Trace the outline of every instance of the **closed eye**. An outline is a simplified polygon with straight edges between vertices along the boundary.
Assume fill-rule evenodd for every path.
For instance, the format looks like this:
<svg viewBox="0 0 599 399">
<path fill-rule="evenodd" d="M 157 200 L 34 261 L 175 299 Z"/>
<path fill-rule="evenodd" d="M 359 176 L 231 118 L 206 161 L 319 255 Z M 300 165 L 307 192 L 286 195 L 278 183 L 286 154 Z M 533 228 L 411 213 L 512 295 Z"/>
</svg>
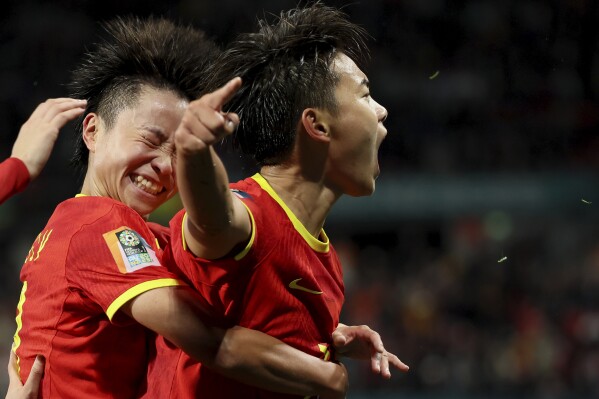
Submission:
<svg viewBox="0 0 599 399">
<path fill-rule="evenodd" d="M 156 128 L 146 126 L 143 129 L 142 136 L 145 142 L 149 145 L 153 147 L 159 147 L 166 141 L 166 137 L 163 132 Z"/>
<path fill-rule="evenodd" d="M 370 97 L 370 82 L 366 79 L 364 78 L 360 83 L 360 85 L 365 91 L 363 95 L 363 97 Z"/>
<path fill-rule="evenodd" d="M 148 146 L 152 148 L 155 148 L 160 147 L 161 144 L 159 140 L 151 135 L 143 135 L 142 138 L 143 138 L 143 142 Z"/>
</svg>

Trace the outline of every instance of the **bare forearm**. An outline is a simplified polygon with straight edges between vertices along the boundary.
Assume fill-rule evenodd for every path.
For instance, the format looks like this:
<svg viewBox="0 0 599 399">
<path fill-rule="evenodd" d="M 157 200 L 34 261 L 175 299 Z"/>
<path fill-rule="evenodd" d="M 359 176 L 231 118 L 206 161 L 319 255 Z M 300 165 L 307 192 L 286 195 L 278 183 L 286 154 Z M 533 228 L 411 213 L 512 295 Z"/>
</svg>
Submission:
<svg viewBox="0 0 599 399">
<path fill-rule="evenodd" d="M 194 310 L 197 302 L 183 294 L 183 300 L 190 306 L 182 306 L 177 320 L 172 320 L 170 324 L 177 330 L 165 332 L 165 336 L 198 361 L 228 377 L 259 388 L 282 393 L 301 395 L 321 395 L 328 398 L 343 398 L 347 387 L 347 377 L 345 368 L 340 365 L 324 361 L 300 351 L 264 333 L 240 327 L 234 327 L 226 330 L 206 327 L 201 321 L 202 313 L 199 307 Z"/>
<path fill-rule="evenodd" d="M 199 257 L 210 259 L 216 259 L 229 254 L 232 248 L 249 238 L 251 227 L 247 211 L 239 199 L 233 197 L 228 186 L 228 177 L 223 164 L 212 148 L 208 148 L 192 156 L 179 156 L 177 170 L 180 193 L 187 215 L 184 227 L 185 235 L 185 240 L 190 251 Z"/>
<path fill-rule="evenodd" d="M 179 189 L 181 198 L 188 215 L 188 219 L 195 229 L 209 233 L 213 231 L 217 232 L 226 228 L 230 224 L 232 209 L 232 201 L 228 185 L 228 177 L 224 166 L 214 150 L 210 147 L 196 153 L 192 156 L 179 156 L 177 164 L 177 170 Z"/>
<path fill-rule="evenodd" d="M 175 133 L 175 144 L 177 152 L 177 180 L 182 198 L 188 217 L 184 227 L 189 248 L 195 255 L 211 259 L 224 256 L 236 245 L 248 237 L 249 226 L 247 211 L 244 216 L 243 206 L 235 201 L 228 189 L 228 179 L 226 171 L 213 146 L 234 131 L 239 122 L 237 114 L 222 112 L 222 106 L 233 97 L 242 84 L 240 78 L 235 78 L 221 88 L 190 103 Z"/>
<path fill-rule="evenodd" d="M 347 384 L 347 375 L 343 366 L 321 360 L 300 351 L 272 337 L 260 332 L 239 327 L 235 327 L 227 330 L 207 327 L 202 320 L 205 318 L 201 305 L 201 299 L 188 288 L 175 288 L 171 287 L 152 290 L 139 295 L 124 306 L 123 310 L 140 323 L 168 339 L 196 360 L 233 379 L 261 388 L 282 393 L 288 393 L 307 396 L 319 394 L 324 398 L 343 398 Z"/>
<path fill-rule="evenodd" d="M 226 331 L 214 360 L 209 366 L 229 377 L 248 384 L 272 391 L 306 396 L 311 395 L 318 395 L 329 398 L 344 398 L 347 387 L 347 376 L 345 368 L 340 365 L 324 361 L 300 351 L 268 335 L 252 330 L 239 327 L 235 327 Z"/>
</svg>

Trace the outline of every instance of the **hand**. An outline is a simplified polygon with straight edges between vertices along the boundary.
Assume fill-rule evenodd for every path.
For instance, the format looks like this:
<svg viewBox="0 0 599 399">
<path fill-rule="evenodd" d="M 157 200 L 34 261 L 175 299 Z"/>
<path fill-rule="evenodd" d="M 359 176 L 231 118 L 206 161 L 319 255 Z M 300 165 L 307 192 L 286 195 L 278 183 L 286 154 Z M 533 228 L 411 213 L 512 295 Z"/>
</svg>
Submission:
<svg viewBox="0 0 599 399">
<path fill-rule="evenodd" d="M 16 356 L 11 349 L 8 367 L 9 385 L 5 399 L 37 399 L 41 379 L 43 375 L 45 364 L 43 357 L 37 356 L 35 360 L 26 383 L 23 385 L 17 371 L 17 367 Z"/>
<path fill-rule="evenodd" d="M 357 359 L 371 359 L 371 370 L 376 374 L 380 374 L 385 378 L 391 378 L 390 365 L 401 371 L 407 372 L 409 367 L 399 360 L 397 356 L 385 350 L 384 346 L 379 334 L 368 327 L 364 325 L 358 326 L 348 326 L 340 324 L 332 335 L 333 344 L 338 354 L 341 356 Z"/>
<path fill-rule="evenodd" d="M 220 88 L 213 92 L 202 96 L 201 98 L 190 103 L 175 134 L 175 143 L 178 153 L 185 155 L 192 155 L 196 152 L 203 150 L 218 142 L 224 137 L 234 132 L 239 122 L 239 117 L 234 113 L 228 113 L 222 112 L 222 107 L 231 99 L 241 86 L 241 79 L 236 77 Z"/>
<path fill-rule="evenodd" d="M 31 180 L 36 178 L 44 167 L 48 160 L 58 136 L 60 130 L 68 121 L 72 120 L 84 112 L 86 105 L 86 101 L 67 98 L 59 98 L 55 99 L 50 99 L 38 105 L 30 117 L 22 126 L 13 147 L 11 156 L 20 159 L 26 166 L 29 172 Z"/>
</svg>

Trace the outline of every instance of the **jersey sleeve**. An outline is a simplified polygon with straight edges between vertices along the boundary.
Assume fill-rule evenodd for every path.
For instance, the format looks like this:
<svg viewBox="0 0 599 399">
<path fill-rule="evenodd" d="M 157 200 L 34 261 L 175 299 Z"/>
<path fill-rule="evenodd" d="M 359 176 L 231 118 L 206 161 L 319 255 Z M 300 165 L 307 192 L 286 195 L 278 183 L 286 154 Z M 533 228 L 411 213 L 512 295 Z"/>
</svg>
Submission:
<svg viewBox="0 0 599 399">
<path fill-rule="evenodd" d="M 24 190 L 30 180 L 30 175 L 24 163 L 19 158 L 8 158 L 0 164 L 0 204 L 2 203 L 12 196 Z"/>
<path fill-rule="evenodd" d="M 160 224 L 153 222 L 148 222 L 147 224 L 151 232 L 153 233 L 160 248 L 166 248 L 170 240 L 170 231 L 169 227 L 163 226 Z"/>
<path fill-rule="evenodd" d="M 219 326 L 235 324 L 245 290 L 245 282 L 253 272 L 255 264 L 253 256 L 253 246 L 255 231 L 253 223 L 251 237 L 248 242 L 235 249 L 230 255 L 216 260 L 208 260 L 197 257 L 186 248 L 183 226 L 186 216 L 185 210 L 181 210 L 170 222 L 171 238 L 167 257 L 169 260 L 168 267 L 185 277 L 186 282 L 193 286 L 196 290 L 209 304 L 209 314 L 215 319 L 220 319 Z"/>
<path fill-rule="evenodd" d="M 233 278 L 232 274 L 239 268 L 245 265 L 252 266 L 251 258 L 253 253 L 256 234 L 256 223 L 252 212 L 244 201 L 244 205 L 248 211 L 251 223 L 251 232 L 248 241 L 237 246 L 232 250 L 230 254 L 222 258 L 213 260 L 209 260 L 198 257 L 188 250 L 183 227 L 187 217 L 187 214 L 184 209 L 177 213 L 170 222 L 170 242 L 173 259 L 178 265 L 184 267 L 183 272 L 187 269 L 189 272 L 198 268 L 210 268 L 214 269 L 223 268 L 227 269 L 227 273 Z M 210 281 L 214 283 L 214 276 L 211 276 Z M 221 282 L 226 284 L 226 279 Z"/>
<path fill-rule="evenodd" d="M 108 213 L 102 216 L 93 223 L 82 227 L 74 236 L 69 246 L 66 274 L 71 285 L 76 288 L 82 290 L 85 295 L 100 306 L 111 320 L 122 306 L 130 300 L 147 291 L 158 288 L 181 285 L 181 281 L 162 264 L 160 251 L 157 247 L 156 240 L 143 219 L 132 210 L 124 206 L 116 206 Z"/>
</svg>

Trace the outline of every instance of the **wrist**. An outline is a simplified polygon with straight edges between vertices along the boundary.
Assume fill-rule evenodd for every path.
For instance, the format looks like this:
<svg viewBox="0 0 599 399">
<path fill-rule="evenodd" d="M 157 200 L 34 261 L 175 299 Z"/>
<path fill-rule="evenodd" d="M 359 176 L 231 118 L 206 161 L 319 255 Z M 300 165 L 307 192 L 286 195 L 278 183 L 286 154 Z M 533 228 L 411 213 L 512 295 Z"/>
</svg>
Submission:
<svg viewBox="0 0 599 399">
<path fill-rule="evenodd" d="M 319 395 L 324 398 L 345 398 L 348 388 L 348 376 L 346 368 L 342 364 L 338 363 L 326 362 L 326 372 L 322 373 L 324 380 L 320 383 L 322 384 L 318 389 Z"/>
</svg>

